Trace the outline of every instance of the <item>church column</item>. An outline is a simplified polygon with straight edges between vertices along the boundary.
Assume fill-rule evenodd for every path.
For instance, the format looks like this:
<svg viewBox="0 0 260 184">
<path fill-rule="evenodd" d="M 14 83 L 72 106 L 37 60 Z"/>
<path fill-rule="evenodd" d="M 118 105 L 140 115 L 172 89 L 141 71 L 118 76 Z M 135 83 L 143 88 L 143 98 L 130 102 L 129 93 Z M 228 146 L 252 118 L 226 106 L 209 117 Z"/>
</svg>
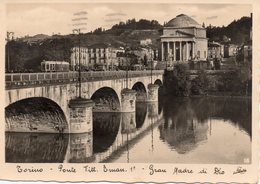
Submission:
<svg viewBox="0 0 260 184">
<path fill-rule="evenodd" d="M 174 57 L 174 42 L 171 42 L 171 49 L 172 47 L 171 54 L 171 67 L 173 65 Z"/>
<path fill-rule="evenodd" d="M 188 61 L 189 57 L 189 45 L 187 41 L 186 43 L 186 61 Z"/>
<path fill-rule="evenodd" d="M 197 48 L 197 46 L 195 42 L 194 44 L 194 55 L 198 57 Z"/>
<path fill-rule="evenodd" d="M 183 55 L 183 61 L 186 61 L 186 41 L 184 42 Z"/>
<path fill-rule="evenodd" d="M 170 42 L 170 48 L 172 49 L 171 52 L 172 57 L 174 53 L 173 52 L 173 42 Z"/>
<path fill-rule="evenodd" d="M 169 42 L 167 42 L 167 58 L 165 59 L 169 60 L 169 49 L 170 45 L 169 47 Z"/>
<path fill-rule="evenodd" d="M 176 61 L 176 46 L 174 41 L 173 44 L 173 51 L 174 57 L 174 61 Z"/>
<path fill-rule="evenodd" d="M 195 56 L 195 44 L 196 43 L 192 42 L 192 56 L 193 60 Z"/>
<path fill-rule="evenodd" d="M 164 50 L 163 43 L 165 42 L 161 42 L 161 61 L 164 61 Z"/>
<path fill-rule="evenodd" d="M 180 40 L 179 44 L 179 48 L 180 56 L 179 60 L 181 61 L 182 59 L 182 45 Z"/>
</svg>

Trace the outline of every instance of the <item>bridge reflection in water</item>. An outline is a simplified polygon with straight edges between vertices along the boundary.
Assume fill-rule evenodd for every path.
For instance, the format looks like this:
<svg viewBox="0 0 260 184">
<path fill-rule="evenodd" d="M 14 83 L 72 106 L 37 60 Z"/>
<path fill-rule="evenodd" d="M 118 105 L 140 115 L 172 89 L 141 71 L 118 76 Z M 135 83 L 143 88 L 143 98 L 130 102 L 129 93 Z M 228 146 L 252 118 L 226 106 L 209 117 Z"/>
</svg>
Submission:
<svg viewBox="0 0 260 184">
<path fill-rule="evenodd" d="M 24 162 L 39 163 L 43 162 L 47 163 L 56 162 L 60 163 L 64 162 L 77 163 L 108 162 L 141 162 L 178 163 L 229 163 L 244 164 L 244 158 L 250 161 L 251 157 L 251 99 L 227 98 L 222 97 L 214 98 L 167 98 L 163 100 L 159 100 L 159 103 L 136 103 L 136 113 L 104 112 L 93 112 L 93 132 L 80 134 L 66 134 L 22 133 L 6 133 L 6 162 Z M 243 146 L 239 145 L 243 141 Z"/>
<path fill-rule="evenodd" d="M 31 163 L 41 163 L 45 162 L 49 163 L 56 162 L 60 163 L 63 162 L 78 163 L 101 162 L 106 162 L 110 157 L 120 153 L 128 147 L 130 143 L 141 138 L 142 134 L 150 130 L 149 127 L 152 126 L 151 121 L 156 124 L 162 122 L 163 113 L 158 114 L 158 102 L 151 102 L 147 103 L 136 103 L 137 112 L 127 112 L 123 113 L 115 112 L 93 112 L 93 132 L 77 134 L 57 134 L 35 133 L 10 133 L 6 132 L 6 162 L 13 162 L 18 163 L 22 162 Z"/>
</svg>

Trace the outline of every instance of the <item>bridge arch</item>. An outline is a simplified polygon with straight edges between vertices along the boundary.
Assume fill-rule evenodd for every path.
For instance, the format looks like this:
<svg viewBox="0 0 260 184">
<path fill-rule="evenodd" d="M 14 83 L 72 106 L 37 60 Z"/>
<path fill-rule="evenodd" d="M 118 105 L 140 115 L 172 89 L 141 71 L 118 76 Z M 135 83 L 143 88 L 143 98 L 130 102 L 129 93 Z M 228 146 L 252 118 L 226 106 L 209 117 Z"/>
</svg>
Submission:
<svg viewBox="0 0 260 184">
<path fill-rule="evenodd" d="M 52 133 L 67 132 L 69 127 L 63 110 L 57 103 L 50 99 L 43 97 L 31 97 L 25 99 L 19 100 L 9 105 L 5 109 L 5 116 L 6 122 L 5 126 L 7 131 L 12 132 L 48 132 Z"/>
<path fill-rule="evenodd" d="M 157 84 L 159 86 L 158 91 L 158 113 L 161 114 L 163 107 L 161 106 L 163 106 L 162 102 L 163 100 L 163 96 L 164 92 L 162 80 L 160 79 L 156 79 L 154 82 L 154 84 Z"/>
<path fill-rule="evenodd" d="M 92 94 L 91 99 L 95 102 L 95 106 L 93 108 L 93 112 L 119 112 L 120 110 L 120 99 L 117 93 L 113 88 L 109 87 L 102 87 L 97 90 Z"/>
<path fill-rule="evenodd" d="M 156 79 L 154 83 L 155 84 L 159 85 L 159 87 L 163 86 L 163 84 L 161 80 L 160 79 Z"/>
<path fill-rule="evenodd" d="M 146 101 L 147 99 L 147 90 L 145 86 L 142 82 L 136 82 L 132 87 L 132 89 L 136 91 L 137 92 L 136 95 L 136 101 L 138 102 L 142 101 Z"/>
</svg>

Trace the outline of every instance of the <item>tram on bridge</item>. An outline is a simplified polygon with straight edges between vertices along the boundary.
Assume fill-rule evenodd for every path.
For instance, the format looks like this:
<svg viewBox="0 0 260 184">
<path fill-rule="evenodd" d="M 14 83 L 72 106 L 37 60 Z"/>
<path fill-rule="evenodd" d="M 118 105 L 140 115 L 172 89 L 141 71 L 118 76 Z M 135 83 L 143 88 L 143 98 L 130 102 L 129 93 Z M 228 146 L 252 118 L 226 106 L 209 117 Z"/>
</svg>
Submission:
<svg viewBox="0 0 260 184">
<path fill-rule="evenodd" d="M 43 60 L 45 61 L 41 62 L 41 71 L 46 72 L 62 72 L 69 71 L 69 63 L 64 61 L 47 61 Z"/>
</svg>

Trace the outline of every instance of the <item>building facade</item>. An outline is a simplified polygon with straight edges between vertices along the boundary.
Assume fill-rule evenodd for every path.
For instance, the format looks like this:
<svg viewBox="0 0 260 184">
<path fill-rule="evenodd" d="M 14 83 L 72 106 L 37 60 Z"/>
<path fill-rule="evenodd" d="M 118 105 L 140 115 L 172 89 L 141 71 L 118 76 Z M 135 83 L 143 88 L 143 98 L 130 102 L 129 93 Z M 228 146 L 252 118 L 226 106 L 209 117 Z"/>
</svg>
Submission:
<svg viewBox="0 0 260 184">
<path fill-rule="evenodd" d="M 235 56 L 237 53 L 238 46 L 234 44 L 226 44 L 224 47 L 224 57 L 226 58 Z"/>
<path fill-rule="evenodd" d="M 140 40 L 140 45 L 145 46 L 151 44 L 152 44 L 152 40 L 150 39 L 142 39 L 144 40 Z"/>
<path fill-rule="evenodd" d="M 80 61 L 82 68 L 93 70 L 101 67 L 105 70 L 111 70 L 115 69 L 118 65 L 117 53 L 119 52 L 123 52 L 123 49 L 113 47 L 108 44 L 105 44 L 101 43 L 102 44 L 96 44 L 86 47 L 74 47 L 70 50 L 72 51 L 71 56 L 71 61 L 70 65 L 72 70 L 76 70 L 80 59 Z"/>
<path fill-rule="evenodd" d="M 88 48 L 84 47 L 74 47 L 72 48 L 71 49 L 70 65 L 70 69 L 74 71 L 75 70 L 77 70 L 77 67 L 79 63 L 79 59 L 82 67 L 83 66 L 85 67 L 89 65 L 89 53 Z"/>
<path fill-rule="evenodd" d="M 208 58 L 211 59 L 218 58 L 218 59 L 223 57 L 224 55 L 224 45 L 219 44 L 221 43 L 216 42 L 212 41 L 214 42 L 209 42 L 208 45 Z"/>
<path fill-rule="evenodd" d="M 163 28 L 163 33 L 160 38 L 161 44 L 160 52 L 161 50 L 161 61 L 172 61 L 174 62 L 179 61 L 183 61 L 185 62 L 191 60 L 207 60 L 208 44 L 208 40 L 206 37 L 206 29 L 204 28 L 193 19 L 187 15 L 181 14 L 169 21 Z"/>
</svg>

